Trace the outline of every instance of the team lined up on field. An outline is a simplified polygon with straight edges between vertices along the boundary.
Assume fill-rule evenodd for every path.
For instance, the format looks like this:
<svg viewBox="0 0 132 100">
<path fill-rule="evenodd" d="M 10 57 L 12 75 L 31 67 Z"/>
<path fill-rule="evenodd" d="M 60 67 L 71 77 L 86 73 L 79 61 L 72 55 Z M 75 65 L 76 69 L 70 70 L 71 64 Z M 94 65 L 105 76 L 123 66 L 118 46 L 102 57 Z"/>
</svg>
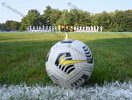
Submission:
<svg viewBox="0 0 132 100">
<path fill-rule="evenodd" d="M 28 32 L 102 32 L 103 28 L 102 26 L 71 26 L 69 25 L 70 26 L 66 25 L 50 26 L 46 26 L 42 25 L 44 26 L 29 26 L 27 29 Z"/>
</svg>

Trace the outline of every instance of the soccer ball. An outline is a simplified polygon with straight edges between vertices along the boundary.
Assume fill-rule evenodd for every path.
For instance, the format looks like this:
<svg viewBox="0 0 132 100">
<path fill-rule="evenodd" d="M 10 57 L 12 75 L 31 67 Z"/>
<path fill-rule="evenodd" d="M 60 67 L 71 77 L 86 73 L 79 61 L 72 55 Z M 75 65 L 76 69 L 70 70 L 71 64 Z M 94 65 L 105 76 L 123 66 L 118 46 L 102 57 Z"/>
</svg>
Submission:
<svg viewBox="0 0 132 100">
<path fill-rule="evenodd" d="M 50 50 L 47 56 L 46 63 L 46 70 L 49 76 L 53 82 L 65 88 L 70 88 L 77 87 L 81 85 L 89 79 L 93 70 L 93 67 L 94 63 L 92 54 L 90 50 L 87 46 L 87 45 L 82 42 L 78 40 L 74 40 L 68 39 L 67 40 L 63 40 L 55 44 Z"/>
</svg>

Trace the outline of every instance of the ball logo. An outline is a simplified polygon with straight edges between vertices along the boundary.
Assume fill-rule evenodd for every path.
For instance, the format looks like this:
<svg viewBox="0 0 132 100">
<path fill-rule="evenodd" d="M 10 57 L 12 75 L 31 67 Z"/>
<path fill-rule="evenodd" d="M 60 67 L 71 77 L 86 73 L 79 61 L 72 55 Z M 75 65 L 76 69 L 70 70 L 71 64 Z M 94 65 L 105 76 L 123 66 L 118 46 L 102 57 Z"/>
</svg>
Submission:
<svg viewBox="0 0 132 100">
<path fill-rule="evenodd" d="M 67 53 L 60 53 L 57 58 L 55 64 L 58 68 L 67 74 L 71 73 L 71 72 L 75 69 L 73 61 L 72 63 L 68 61 L 71 61 L 72 59 L 71 55 L 68 51 Z"/>
<path fill-rule="evenodd" d="M 59 54 L 55 63 L 56 66 L 63 71 L 68 74 L 74 70 L 75 69 L 74 64 L 78 63 L 87 62 L 87 60 L 72 60 L 72 58 L 70 53 L 62 53 L 60 54 Z"/>
<path fill-rule="evenodd" d="M 65 60 L 65 56 L 63 54 L 60 58 L 60 64 L 66 66 L 66 65 L 70 65 L 83 62 L 87 62 L 87 60 Z"/>
</svg>

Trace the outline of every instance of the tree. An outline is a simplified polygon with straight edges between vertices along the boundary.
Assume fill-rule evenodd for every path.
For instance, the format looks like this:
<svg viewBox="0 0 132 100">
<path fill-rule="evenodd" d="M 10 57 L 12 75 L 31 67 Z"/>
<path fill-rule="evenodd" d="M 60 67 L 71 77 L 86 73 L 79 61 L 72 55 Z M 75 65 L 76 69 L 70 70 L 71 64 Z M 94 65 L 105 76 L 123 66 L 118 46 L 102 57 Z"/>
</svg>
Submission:
<svg viewBox="0 0 132 100">
<path fill-rule="evenodd" d="M 89 12 L 78 9 L 74 8 L 75 9 L 71 9 L 69 13 L 70 19 L 70 24 L 76 26 L 87 26 L 91 25 L 91 17 Z"/>
<path fill-rule="evenodd" d="M 57 21 L 60 19 L 61 15 L 62 14 L 60 10 L 56 9 L 52 9 L 52 11 L 49 18 L 50 19 L 51 25 L 57 25 Z"/>
<path fill-rule="evenodd" d="M 30 10 L 29 10 L 27 15 L 22 19 L 21 24 L 20 30 L 22 30 L 20 31 L 26 30 L 27 27 L 30 26 L 40 25 L 41 24 L 39 20 L 40 16 L 40 14 L 36 9 L 32 10 L 34 9 Z"/>
<path fill-rule="evenodd" d="M 125 20 L 125 24 L 126 24 L 124 28 L 124 31 L 131 32 L 132 32 L 132 10 L 126 10 L 124 13 Z"/>
<path fill-rule="evenodd" d="M 80 10 L 79 13 L 80 14 L 79 23 L 80 26 L 90 26 L 91 24 L 91 20 L 90 13 L 89 12 Z"/>
<path fill-rule="evenodd" d="M 79 24 L 80 14 L 78 9 L 74 8 L 75 9 L 71 9 L 69 13 L 70 19 L 70 21 L 71 25 L 78 26 Z"/>
<path fill-rule="evenodd" d="M 6 26 L 5 23 L 0 23 L 0 31 L 5 31 L 6 30 Z"/>
<path fill-rule="evenodd" d="M 44 14 L 41 15 L 43 16 L 41 16 L 43 20 L 43 24 L 46 25 L 51 25 L 51 19 L 50 21 L 51 16 L 50 16 L 52 12 L 52 9 L 49 5 L 48 7 L 47 5 L 46 10 L 44 10 Z"/>
<path fill-rule="evenodd" d="M 7 20 L 5 24 L 7 32 L 8 31 L 12 31 L 19 30 L 20 26 L 20 23 L 15 21 L 10 20 L 12 21 Z"/>
<path fill-rule="evenodd" d="M 104 11 L 105 12 L 94 14 L 96 15 L 92 15 L 92 25 L 98 26 L 96 25 L 100 26 L 104 26 L 103 27 L 105 31 L 110 31 L 111 19 L 111 18 L 110 14 Z"/>
<path fill-rule="evenodd" d="M 57 23 L 59 25 L 65 25 L 63 26 L 67 25 L 70 25 L 70 18 L 68 10 L 64 10 L 63 9 L 62 14 L 60 18 Z"/>
<path fill-rule="evenodd" d="M 120 32 L 125 31 L 126 24 L 126 20 L 125 16 L 124 11 L 120 11 L 116 10 L 113 15 L 112 21 L 112 25 L 111 29 L 113 29 L 110 31 Z"/>
<path fill-rule="evenodd" d="M 103 26 L 105 32 L 106 31 L 113 31 L 117 32 L 128 31 L 132 31 L 132 14 L 132 10 L 120 11 L 116 10 L 115 12 L 110 12 L 110 13 L 103 11 L 102 13 L 92 14 L 86 11 L 80 10 L 82 9 L 72 8 L 70 11 L 66 10 L 62 10 L 54 9 L 49 6 L 47 6 L 42 15 L 35 9 L 33 10 L 29 10 L 27 15 L 21 20 L 21 25 L 20 30 L 27 30 L 25 29 L 29 26 L 37 26 L 48 25 L 46 26 L 56 25 L 71 26 L 69 25 L 76 26 Z M 10 30 L 8 26 L 10 26 L 7 22 L 7 25 L 2 24 L 0 25 L 1 29 L 3 29 Z M 12 27 L 15 25 L 13 23 L 13 25 Z M 10 28 L 13 29 L 15 29 L 14 28 Z"/>
<path fill-rule="evenodd" d="M 3 31 L 15 31 L 19 30 L 20 26 L 20 23 L 16 21 L 10 20 L 8 20 L 4 23 L 0 24 L 0 30 Z"/>
</svg>

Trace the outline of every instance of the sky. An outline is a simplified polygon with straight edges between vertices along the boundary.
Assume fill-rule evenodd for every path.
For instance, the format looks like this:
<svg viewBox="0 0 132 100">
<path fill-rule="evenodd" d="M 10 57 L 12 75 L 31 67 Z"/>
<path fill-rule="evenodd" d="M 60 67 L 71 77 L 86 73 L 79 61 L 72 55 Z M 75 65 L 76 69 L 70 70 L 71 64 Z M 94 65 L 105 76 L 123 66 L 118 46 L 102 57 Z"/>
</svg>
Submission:
<svg viewBox="0 0 132 100">
<path fill-rule="evenodd" d="M 117 10 L 125 10 L 132 9 L 132 0 L 0 0 L 0 23 L 3 23 L 7 21 L 5 20 L 13 20 L 18 21 L 20 22 L 22 18 L 22 15 L 26 15 L 28 11 L 29 10 L 33 9 L 37 9 L 42 15 L 44 10 L 45 10 L 46 6 L 50 5 L 53 8 L 57 8 L 61 10 L 66 9 L 71 9 L 72 7 L 76 7 L 83 10 L 88 11 L 92 13 L 98 13 L 104 11 L 111 12 Z M 15 11 L 14 11 L 10 9 L 15 9 Z"/>
</svg>

